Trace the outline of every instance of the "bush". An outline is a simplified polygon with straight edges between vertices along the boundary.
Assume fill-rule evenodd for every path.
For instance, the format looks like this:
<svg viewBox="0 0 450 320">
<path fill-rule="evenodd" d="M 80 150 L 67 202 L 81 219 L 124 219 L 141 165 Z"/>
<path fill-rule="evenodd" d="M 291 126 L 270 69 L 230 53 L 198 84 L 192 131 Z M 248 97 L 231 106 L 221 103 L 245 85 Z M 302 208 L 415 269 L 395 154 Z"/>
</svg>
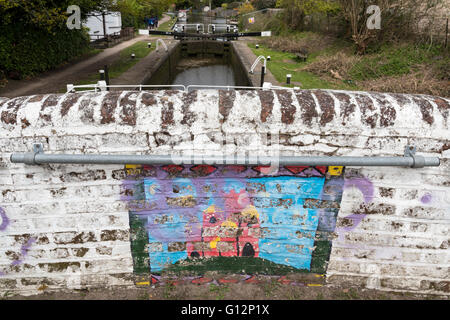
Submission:
<svg viewBox="0 0 450 320">
<path fill-rule="evenodd" d="M 64 27 L 56 30 L 52 33 L 32 26 L 27 26 L 20 24 L 0 26 L 0 69 L 8 78 L 19 79 L 49 70 L 90 51 L 89 41 L 89 36 L 85 30 L 70 30 Z"/>
<path fill-rule="evenodd" d="M 276 5 L 277 0 L 253 0 L 252 3 L 256 10 L 260 10 L 268 8 L 274 8 Z"/>
</svg>

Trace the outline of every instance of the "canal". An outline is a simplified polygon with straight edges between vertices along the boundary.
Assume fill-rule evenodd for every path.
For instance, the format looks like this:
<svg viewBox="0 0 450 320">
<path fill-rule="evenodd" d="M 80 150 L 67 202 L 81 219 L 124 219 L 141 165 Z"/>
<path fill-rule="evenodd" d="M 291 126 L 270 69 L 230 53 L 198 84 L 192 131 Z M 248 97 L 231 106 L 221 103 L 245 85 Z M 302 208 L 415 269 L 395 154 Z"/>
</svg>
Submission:
<svg viewBox="0 0 450 320">
<path fill-rule="evenodd" d="M 154 74 L 143 84 L 164 84 L 179 85 L 228 86 L 250 86 L 250 81 L 248 75 L 231 42 L 227 41 L 213 40 L 203 40 L 193 39 L 191 40 L 181 40 L 174 49 L 169 52 L 165 60 Z M 221 17 L 193 14 L 187 16 L 187 21 L 179 24 L 185 26 L 185 30 L 192 33 L 196 32 L 196 24 L 202 24 L 206 30 L 214 24 L 216 29 L 216 33 L 221 33 L 226 31 L 227 19 Z"/>
</svg>

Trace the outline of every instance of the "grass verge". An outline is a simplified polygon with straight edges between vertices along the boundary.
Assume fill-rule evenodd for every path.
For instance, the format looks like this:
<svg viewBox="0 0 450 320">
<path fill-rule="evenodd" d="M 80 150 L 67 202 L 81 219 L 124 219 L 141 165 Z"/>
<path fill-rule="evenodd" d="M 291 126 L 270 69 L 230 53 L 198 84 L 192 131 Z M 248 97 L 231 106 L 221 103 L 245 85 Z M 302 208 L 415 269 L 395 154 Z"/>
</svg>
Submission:
<svg viewBox="0 0 450 320">
<path fill-rule="evenodd" d="M 148 41 L 140 41 L 124 49 L 120 53 L 120 58 L 109 66 L 109 74 L 110 80 L 116 78 L 135 65 L 140 60 L 148 55 L 152 51 L 155 49 L 155 42 L 151 42 L 153 45 L 149 49 L 147 45 Z M 99 73 L 94 73 L 89 75 L 84 79 L 79 81 L 74 85 L 80 85 L 91 84 L 96 83 L 99 79 Z M 132 59 L 131 56 L 134 52 L 136 58 Z"/>
<path fill-rule="evenodd" d="M 170 31 L 175 23 L 176 23 L 177 19 L 175 17 L 159 25 L 158 29 L 156 30 L 163 31 Z"/>
<path fill-rule="evenodd" d="M 294 54 L 289 52 L 283 52 L 271 49 L 264 45 L 260 45 L 257 50 L 254 43 L 248 45 L 255 55 L 259 56 L 262 55 L 266 57 L 270 56 L 271 57 L 270 61 L 267 61 L 267 66 L 278 82 L 287 87 L 299 86 L 303 89 L 345 89 L 350 90 L 355 88 L 345 83 L 333 83 L 323 79 L 319 76 L 302 69 L 312 62 L 322 53 L 318 52 L 315 52 L 309 55 L 307 62 L 299 61 Z M 291 85 L 286 85 L 286 77 L 287 73 L 292 75 L 291 81 Z"/>
</svg>

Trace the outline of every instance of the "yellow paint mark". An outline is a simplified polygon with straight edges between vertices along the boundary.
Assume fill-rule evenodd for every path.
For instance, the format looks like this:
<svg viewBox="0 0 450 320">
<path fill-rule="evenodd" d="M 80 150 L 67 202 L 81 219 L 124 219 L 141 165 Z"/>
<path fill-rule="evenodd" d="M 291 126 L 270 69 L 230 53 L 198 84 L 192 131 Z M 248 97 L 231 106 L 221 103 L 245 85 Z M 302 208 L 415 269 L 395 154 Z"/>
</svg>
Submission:
<svg viewBox="0 0 450 320">
<path fill-rule="evenodd" d="M 129 169 L 136 169 L 141 168 L 141 165 L 126 165 L 126 168 Z"/>
<path fill-rule="evenodd" d="M 259 214 L 255 206 L 251 205 L 247 206 L 241 213 L 243 216 L 247 216 L 259 218 Z"/>
<path fill-rule="evenodd" d="M 214 205 L 212 205 L 208 207 L 205 211 L 205 213 L 210 214 L 218 212 L 216 209 L 216 206 Z"/>
<path fill-rule="evenodd" d="M 315 277 L 320 278 L 320 277 L 324 277 L 326 275 L 322 274 L 315 274 Z"/>
<path fill-rule="evenodd" d="M 223 227 L 237 228 L 237 224 L 235 222 L 228 220 L 224 222 L 220 225 Z"/>
<path fill-rule="evenodd" d="M 216 237 L 215 239 L 210 242 L 210 248 L 215 249 L 217 247 L 217 243 L 222 239 L 220 237 Z"/>
<path fill-rule="evenodd" d="M 340 176 L 342 174 L 343 170 L 343 166 L 329 166 L 328 171 L 331 174 L 329 175 L 336 176 Z"/>
<path fill-rule="evenodd" d="M 126 168 L 127 175 L 133 175 L 140 174 L 142 166 L 140 165 L 125 165 L 125 170 Z"/>
<path fill-rule="evenodd" d="M 321 287 L 324 285 L 320 284 L 307 284 L 307 286 L 312 287 Z"/>
<path fill-rule="evenodd" d="M 144 282 L 137 282 L 136 285 L 142 285 L 143 286 L 148 285 L 146 286 L 150 285 L 150 282 L 148 281 Z"/>
</svg>

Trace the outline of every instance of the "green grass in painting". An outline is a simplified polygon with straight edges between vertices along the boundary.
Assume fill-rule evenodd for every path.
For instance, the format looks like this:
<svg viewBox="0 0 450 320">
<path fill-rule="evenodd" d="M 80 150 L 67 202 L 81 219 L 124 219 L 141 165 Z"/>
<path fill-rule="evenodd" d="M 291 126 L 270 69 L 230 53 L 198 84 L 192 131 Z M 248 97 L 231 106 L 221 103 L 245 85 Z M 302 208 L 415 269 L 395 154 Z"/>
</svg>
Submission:
<svg viewBox="0 0 450 320">
<path fill-rule="evenodd" d="M 327 262 L 329 258 L 331 251 L 331 245 L 332 247 L 331 241 L 325 240 L 321 240 L 317 241 L 317 239 L 314 244 L 315 248 L 316 247 L 314 251 L 313 251 L 311 263 L 311 268 L 310 268 L 312 273 L 318 273 L 322 274 L 326 272 L 327 266 Z"/>
<path fill-rule="evenodd" d="M 226 274 L 253 274 L 276 275 L 284 275 L 290 273 L 299 273 L 310 272 L 307 270 L 299 269 L 289 266 L 275 263 L 266 259 L 249 257 L 207 257 L 209 258 L 187 259 L 179 261 L 167 267 L 162 273 L 184 273 L 196 275 L 201 275 L 209 271 L 215 271 Z M 151 272 L 156 274 L 158 272 Z"/>
</svg>

